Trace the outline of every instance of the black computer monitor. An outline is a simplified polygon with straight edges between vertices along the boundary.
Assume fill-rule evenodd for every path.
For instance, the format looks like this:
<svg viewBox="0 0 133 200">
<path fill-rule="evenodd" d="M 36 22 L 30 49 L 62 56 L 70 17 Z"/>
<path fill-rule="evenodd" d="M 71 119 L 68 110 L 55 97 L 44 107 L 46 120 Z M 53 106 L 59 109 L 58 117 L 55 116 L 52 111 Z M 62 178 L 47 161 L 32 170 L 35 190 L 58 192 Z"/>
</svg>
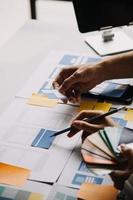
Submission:
<svg viewBox="0 0 133 200">
<path fill-rule="evenodd" d="M 120 26 L 127 25 L 131 22 L 133 22 L 133 0 L 73 0 L 73 3 L 76 16 L 78 25 L 80 32 L 84 33 L 87 32 L 99 30 L 100 28 L 109 26 L 116 27 Z"/>
</svg>

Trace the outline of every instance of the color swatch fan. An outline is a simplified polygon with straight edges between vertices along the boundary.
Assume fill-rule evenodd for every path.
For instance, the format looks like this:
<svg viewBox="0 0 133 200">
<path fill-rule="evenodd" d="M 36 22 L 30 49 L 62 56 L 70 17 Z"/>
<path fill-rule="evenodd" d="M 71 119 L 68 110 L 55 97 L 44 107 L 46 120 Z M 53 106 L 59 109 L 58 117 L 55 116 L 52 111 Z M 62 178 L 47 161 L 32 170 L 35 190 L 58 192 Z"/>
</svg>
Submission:
<svg viewBox="0 0 133 200">
<path fill-rule="evenodd" d="M 81 152 L 84 160 L 87 164 L 94 165 L 102 165 L 107 167 L 114 166 L 123 161 L 121 158 L 120 153 L 117 147 L 118 147 L 122 132 L 122 128 L 114 127 L 107 127 L 87 137 L 82 145 Z"/>
</svg>

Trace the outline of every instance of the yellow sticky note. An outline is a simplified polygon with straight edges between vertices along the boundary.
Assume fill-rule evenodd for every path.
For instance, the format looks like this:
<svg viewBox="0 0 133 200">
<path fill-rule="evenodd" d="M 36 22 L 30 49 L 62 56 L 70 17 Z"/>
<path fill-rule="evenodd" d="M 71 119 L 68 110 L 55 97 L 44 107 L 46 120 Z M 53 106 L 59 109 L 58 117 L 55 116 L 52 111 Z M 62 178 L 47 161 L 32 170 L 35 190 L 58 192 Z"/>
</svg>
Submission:
<svg viewBox="0 0 133 200">
<path fill-rule="evenodd" d="M 104 103 L 106 102 L 103 103 L 99 102 L 95 104 L 94 110 L 101 110 L 105 112 L 108 112 L 110 109 L 112 105 L 111 103 Z"/>
<path fill-rule="evenodd" d="M 5 184 L 7 184 L 17 186 L 22 186 L 26 181 L 30 174 L 30 170 L 15 166 L 3 163 L 0 163 L 0 183 Z"/>
<path fill-rule="evenodd" d="M 44 196 L 40 194 L 36 193 L 31 193 L 28 199 L 29 200 L 44 200 Z"/>
<path fill-rule="evenodd" d="M 133 109 L 128 109 L 125 115 L 125 120 L 129 121 L 133 121 Z"/>
<path fill-rule="evenodd" d="M 80 108 L 79 107 L 80 111 L 85 110 L 93 110 L 94 106 L 95 106 L 96 102 L 92 101 L 83 101 L 82 103 L 81 101 Z"/>
<path fill-rule="evenodd" d="M 48 99 L 48 97 L 40 95 L 41 94 L 34 94 L 36 93 L 32 94 L 32 96 L 28 99 L 27 104 L 38 106 L 47 107 L 52 107 L 56 106 L 58 101 L 55 99 Z"/>
<path fill-rule="evenodd" d="M 94 184 L 84 183 L 81 187 L 78 193 L 78 198 L 84 200 L 92 200 L 90 199 L 95 200 L 116 200 L 116 198 L 118 194 L 118 190 L 111 185 L 98 185 Z"/>
</svg>

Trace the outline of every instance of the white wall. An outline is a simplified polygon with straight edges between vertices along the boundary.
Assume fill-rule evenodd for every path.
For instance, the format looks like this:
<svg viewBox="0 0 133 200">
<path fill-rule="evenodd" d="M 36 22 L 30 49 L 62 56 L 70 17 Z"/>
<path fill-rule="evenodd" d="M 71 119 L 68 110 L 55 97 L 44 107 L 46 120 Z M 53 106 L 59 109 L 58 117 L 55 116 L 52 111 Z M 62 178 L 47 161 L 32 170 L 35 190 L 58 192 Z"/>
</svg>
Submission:
<svg viewBox="0 0 133 200">
<path fill-rule="evenodd" d="M 30 16 L 29 7 L 29 0 L 0 0 L 0 47 L 17 31 L 19 27 L 20 27 L 28 20 Z"/>
</svg>

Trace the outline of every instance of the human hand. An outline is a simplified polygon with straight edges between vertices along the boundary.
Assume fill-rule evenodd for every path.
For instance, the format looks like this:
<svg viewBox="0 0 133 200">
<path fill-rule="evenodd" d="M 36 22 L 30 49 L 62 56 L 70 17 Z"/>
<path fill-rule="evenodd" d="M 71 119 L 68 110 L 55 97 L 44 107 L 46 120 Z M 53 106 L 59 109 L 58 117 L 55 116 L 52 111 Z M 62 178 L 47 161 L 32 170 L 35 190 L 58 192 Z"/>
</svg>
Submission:
<svg viewBox="0 0 133 200">
<path fill-rule="evenodd" d="M 104 76 L 103 78 L 104 73 L 102 73 L 102 64 L 100 63 L 92 65 L 86 65 L 78 66 L 62 69 L 62 70 L 58 75 L 55 80 L 54 79 L 53 86 L 54 88 L 59 90 L 62 94 L 66 96 L 68 100 L 74 103 L 79 102 L 81 93 L 82 93 L 86 92 L 94 87 L 98 84 L 100 84 L 103 80 L 104 82 Z"/>
<path fill-rule="evenodd" d="M 105 113 L 101 111 L 91 110 L 87 111 L 86 110 L 82 111 L 76 116 L 71 125 L 71 127 L 72 127 L 70 132 L 68 133 L 68 137 L 71 137 L 78 133 L 78 132 L 82 130 L 83 131 L 82 136 L 83 141 L 86 137 L 95 132 L 105 127 L 106 126 L 116 126 L 116 123 L 111 119 L 113 118 L 108 117 L 108 116 L 101 120 L 95 121 L 95 123 L 89 123 L 82 120 L 85 118 L 91 118 L 102 114 Z"/>
<path fill-rule="evenodd" d="M 125 166 L 125 170 L 117 171 L 112 172 L 110 175 L 114 183 L 114 186 L 118 189 L 122 190 L 124 186 L 124 183 L 129 177 L 133 172 L 133 149 L 129 148 L 125 145 L 123 145 L 125 144 L 121 145 L 121 151 L 124 158 L 127 159 L 128 163 L 126 167 Z"/>
</svg>

